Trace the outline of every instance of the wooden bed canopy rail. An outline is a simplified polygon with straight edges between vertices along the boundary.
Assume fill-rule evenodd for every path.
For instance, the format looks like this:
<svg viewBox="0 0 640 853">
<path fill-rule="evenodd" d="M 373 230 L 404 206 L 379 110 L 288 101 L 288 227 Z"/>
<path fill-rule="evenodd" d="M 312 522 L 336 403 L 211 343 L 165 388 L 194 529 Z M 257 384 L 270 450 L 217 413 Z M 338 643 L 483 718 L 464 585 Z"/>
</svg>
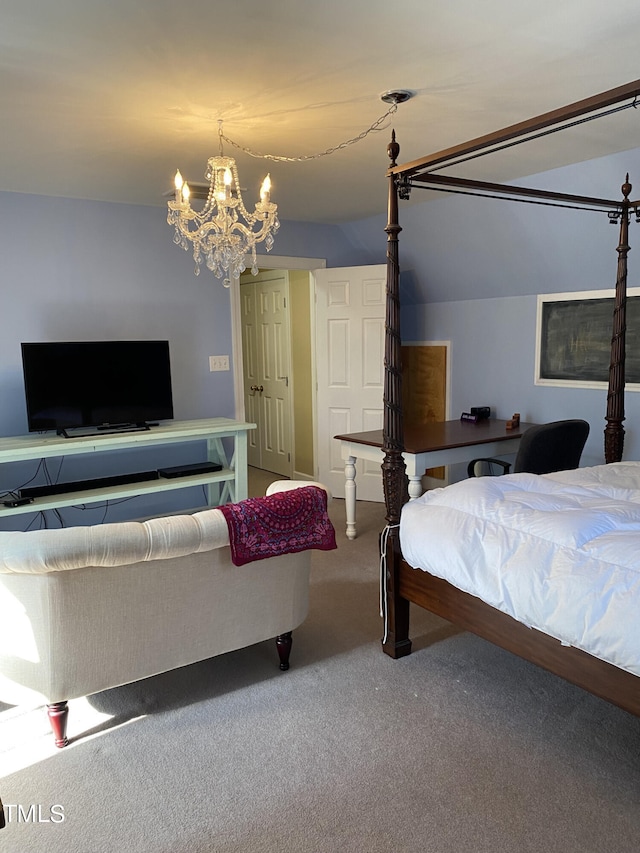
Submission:
<svg viewBox="0 0 640 853">
<path fill-rule="evenodd" d="M 542 634 L 543 652 L 532 650 L 537 640 L 528 629 L 513 631 L 514 621 L 480 602 L 475 610 L 473 598 L 421 570 L 412 569 L 402 559 L 399 531 L 401 509 L 407 497 L 405 466 L 402 454 L 404 447 L 401 377 L 401 339 L 400 326 L 399 199 L 407 199 L 414 186 L 540 204 L 608 212 L 609 221 L 620 224 L 609 377 L 604 438 L 606 463 L 620 461 L 623 454 L 627 264 L 629 248 L 629 219 L 632 212 L 640 222 L 640 200 L 630 200 L 632 188 L 628 174 L 622 186 L 622 200 L 612 200 L 460 178 L 435 172 L 484 155 L 632 107 L 640 106 L 640 79 L 633 82 L 405 164 L 398 165 L 399 146 L 394 131 L 387 149 L 391 164 L 388 170 L 387 265 L 383 413 L 383 483 L 387 524 L 381 538 L 384 633 L 382 650 L 395 659 L 411 653 L 409 634 L 409 607 L 411 601 L 513 652 L 589 689 L 635 714 L 640 714 L 640 695 L 629 688 L 633 677 L 615 667 L 564 647 Z M 579 677 L 576 672 L 576 658 L 580 658 Z"/>
<path fill-rule="evenodd" d="M 472 157 L 484 156 L 489 153 L 494 153 L 502 148 L 523 142 L 573 126 L 577 123 L 599 118 L 624 109 L 637 107 L 640 96 L 640 80 L 635 81 L 502 129 L 407 163 L 399 165 L 392 163 L 388 174 L 410 178 L 459 163 Z M 631 101 L 627 105 L 619 106 L 623 101 Z"/>
</svg>

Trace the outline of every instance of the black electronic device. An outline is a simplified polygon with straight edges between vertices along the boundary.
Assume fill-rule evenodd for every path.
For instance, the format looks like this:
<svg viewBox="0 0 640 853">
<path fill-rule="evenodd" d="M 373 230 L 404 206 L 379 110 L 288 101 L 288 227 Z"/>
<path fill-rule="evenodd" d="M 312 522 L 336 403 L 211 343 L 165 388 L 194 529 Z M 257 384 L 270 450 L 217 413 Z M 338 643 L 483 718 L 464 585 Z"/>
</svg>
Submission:
<svg viewBox="0 0 640 853">
<path fill-rule="evenodd" d="M 19 497 L 8 499 L 3 501 L 3 505 L 6 507 L 13 508 L 21 506 L 26 505 L 33 502 L 33 497 Z"/>
<path fill-rule="evenodd" d="M 131 483 L 144 482 L 159 479 L 157 470 L 152 470 L 94 478 L 80 481 L 64 482 L 19 488 L 20 498 L 35 498 L 95 489 L 105 487 L 109 487 Z"/>
<path fill-rule="evenodd" d="M 478 415 L 468 412 L 463 412 L 461 415 L 460 420 L 463 422 L 477 423 L 480 419 Z"/>
<path fill-rule="evenodd" d="M 100 429 L 136 425 L 144 427 L 151 421 L 173 419 L 173 412 L 169 344 L 166 340 L 133 341 L 23 342 L 21 346 L 28 426 L 30 432 L 53 430 L 63 434 L 66 429 L 93 427 Z"/>
<path fill-rule="evenodd" d="M 222 470 L 222 465 L 217 463 L 209 462 L 200 462 L 159 469 L 158 472 L 159 476 L 165 478 L 175 478 L 198 474 L 214 472 Z"/>
<path fill-rule="evenodd" d="M 481 406 L 479 407 L 471 407 L 470 412 L 473 415 L 477 415 L 479 419 L 490 419 L 490 407 L 486 406 Z"/>
</svg>

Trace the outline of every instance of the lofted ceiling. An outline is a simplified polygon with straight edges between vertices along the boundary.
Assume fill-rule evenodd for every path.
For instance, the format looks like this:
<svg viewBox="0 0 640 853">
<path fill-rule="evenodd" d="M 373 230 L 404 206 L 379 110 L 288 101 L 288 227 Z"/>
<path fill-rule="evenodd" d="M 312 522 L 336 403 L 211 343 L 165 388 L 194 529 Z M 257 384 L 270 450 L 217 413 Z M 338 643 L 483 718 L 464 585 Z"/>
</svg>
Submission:
<svg viewBox="0 0 640 853">
<path fill-rule="evenodd" d="M 395 88 L 415 93 L 380 130 L 330 155 L 299 162 L 267 162 L 225 145 L 225 153 L 236 157 L 248 207 L 257 199 L 261 178 L 269 170 L 281 219 L 340 223 L 385 212 L 387 147 L 392 125 L 401 146 L 400 162 L 408 161 L 639 78 L 637 56 L 640 15 L 639 0 L 535 0 L 326 0 L 322 3 L 297 0 L 0 0 L 0 190 L 163 206 L 177 167 L 189 182 L 202 181 L 207 158 L 218 153 L 218 120 L 222 120 L 224 134 L 244 149 L 296 158 L 317 154 L 359 135 L 389 109 L 379 95 Z M 474 168 L 472 175 L 492 180 L 513 180 L 563 165 L 639 146 L 640 110 L 628 110 L 622 117 L 596 122 L 569 134 L 515 149 Z"/>
</svg>

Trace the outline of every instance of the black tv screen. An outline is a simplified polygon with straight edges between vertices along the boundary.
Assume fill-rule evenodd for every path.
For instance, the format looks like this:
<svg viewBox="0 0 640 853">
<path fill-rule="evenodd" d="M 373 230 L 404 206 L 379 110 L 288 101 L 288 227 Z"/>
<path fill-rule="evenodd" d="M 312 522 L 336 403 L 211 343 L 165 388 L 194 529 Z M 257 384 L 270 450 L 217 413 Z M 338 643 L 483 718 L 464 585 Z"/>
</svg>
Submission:
<svg viewBox="0 0 640 853">
<path fill-rule="evenodd" d="M 86 342 L 26 342 L 21 344 L 28 424 L 29 431 L 60 430 L 81 427 L 107 427 L 128 424 L 140 424 L 173 418 L 169 341 L 90 341 Z"/>
</svg>

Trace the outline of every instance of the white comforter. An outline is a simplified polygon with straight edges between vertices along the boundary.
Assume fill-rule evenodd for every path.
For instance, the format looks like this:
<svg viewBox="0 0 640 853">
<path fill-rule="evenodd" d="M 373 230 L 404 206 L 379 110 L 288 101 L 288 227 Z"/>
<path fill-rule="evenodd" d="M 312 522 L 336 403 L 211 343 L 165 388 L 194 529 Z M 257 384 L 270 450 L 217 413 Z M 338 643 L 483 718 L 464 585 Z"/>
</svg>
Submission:
<svg viewBox="0 0 640 853">
<path fill-rule="evenodd" d="M 472 479 L 429 492 L 403 506 L 400 534 L 403 557 L 410 565 L 445 579 L 525 624 L 640 676 L 640 462 L 625 462 L 541 476 L 520 474 Z"/>
</svg>

